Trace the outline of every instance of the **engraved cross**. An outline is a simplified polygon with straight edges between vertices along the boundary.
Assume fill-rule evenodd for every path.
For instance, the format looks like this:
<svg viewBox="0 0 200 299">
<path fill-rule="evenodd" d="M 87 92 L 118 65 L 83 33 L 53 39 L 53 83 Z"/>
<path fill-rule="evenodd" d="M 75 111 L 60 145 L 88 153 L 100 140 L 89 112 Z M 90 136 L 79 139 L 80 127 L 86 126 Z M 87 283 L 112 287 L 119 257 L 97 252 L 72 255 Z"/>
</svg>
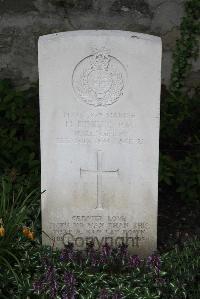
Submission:
<svg viewBox="0 0 200 299">
<path fill-rule="evenodd" d="M 113 170 L 103 170 L 102 167 L 102 152 L 103 151 L 99 150 L 97 152 L 97 170 L 88 170 L 80 168 L 80 176 L 83 174 L 93 174 L 97 176 L 97 193 L 96 191 L 97 197 L 97 204 L 95 209 L 103 210 L 102 197 L 102 176 L 105 175 L 118 175 L 119 173 L 119 169 Z"/>
</svg>

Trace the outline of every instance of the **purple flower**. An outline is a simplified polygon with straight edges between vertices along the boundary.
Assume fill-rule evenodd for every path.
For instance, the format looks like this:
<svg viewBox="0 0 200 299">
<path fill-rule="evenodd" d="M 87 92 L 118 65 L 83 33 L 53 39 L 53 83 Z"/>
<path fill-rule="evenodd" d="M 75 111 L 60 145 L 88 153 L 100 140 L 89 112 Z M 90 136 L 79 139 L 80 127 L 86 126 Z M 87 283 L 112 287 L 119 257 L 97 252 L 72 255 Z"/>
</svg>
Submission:
<svg viewBox="0 0 200 299">
<path fill-rule="evenodd" d="M 51 280 L 50 287 L 50 298 L 55 298 L 57 294 L 58 287 L 57 282 L 55 277 L 53 276 Z"/>
<path fill-rule="evenodd" d="M 49 265 L 46 270 L 45 277 L 44 278 L 44 282 L 47 282 L 51 280 L 52 273 L 53 269 L 53 265 Z"/>
<path fill-rule="evenodd" d="M 64 281 L 66 285 L 75 286 L 76 282 L 76 280 L 73 273 L 65 271 L 64 276 Z"/>
<path fill-rule="evenodd" d="M 109 297 L 109 296 L 108 292 L 105 288 L 101 290 L 99 295 L 98 298 L 99 299 L 108 299 Z"/>
<path fill-rule="evenodd" d="M 52 274 L 51 281 L 51 286 L 50 293 L 52 298 L 55 298 L 57 294 L 58 287 L 56 275 L 55 271 L 54 269 Z"/>
<path fill-rule="evenodd" d="M 155 268 L 157 272 L 158 270 L 158 272 L 160 271 L 161 261 L 160 256 L 157 255 L 157 254 L 153 254 L 149 256 L 148 256 L 147 260 L 147 264 L 151 267 Z"/>
<path fill-rule="evenodd" d="M 94 243 L 92 242 L 88 242 L 90 243 L 87 243 L 86 251 L 86 255 L 90 264 L 93 266 L 97 266 L 99 263 L 99 257 L 97 253 L 94 248 Z"/>
<path fill-rule="evenodd" d="M 44 280 L 40 279 L 34 282 L 33 283 L 33 287 L 34 293 L 41 294 L 43 292 L 44 284 L 43 286 L 43 281 Z"/>
<path fill-rule="evenodd" d="M 110 256 L 112 251 L 111 246 L 107 243 L 105 243 L 102 247 L 102 253 L 105 258 L 111 257 Z"/>
<path fill-rule="evenodd" d="M 56 297 L 58 288 L 56 274 L 56 270 L 53 265 L 50 265 L 47 270 L 44 280 L 44 284 L 45 282 L 46 284 L 49 288 L 50 292 L 50 298 L 54 298 Z"/>
<path fill-rule="evenodd" d="M 137 267 L 136 268 L 140 266 L 141 262 L 140 258 L 136 255 L 132 255 L 131 257 L 130 255 L 129 262 L 129 266 L 133 267 Z"/>
<path fill-rule="evenodd" d="M 74 247 L 73 243 L 67 243 L 69 244 L 64 246 L 66 247 L 61 251 L 60 260 L 63 261 L 67 261 L 65 262 L 72 261 L 73 261 L 75 256 Z"/>
<path fill-rule="evenodd" d="M 119 253 L 121 257 L 126 257 L 128 254 L 128 245 L 124 243 L 123 242 L 120 246 L 119 244 L 118 250 L 119 248 Z"/>
<path fill-rule="evenodd" d="M 68 299 L 68 293 L 66 288 L 64 288 L 61 293 L 61 298 L 64 299 Z"/>
<path fill-rule="evenodd" d="M 76 289 L 76 280 L 73 273 L 69 272 L 65 272 L 64 275 L 64 280 L 65 286 L 62 292 L 62 299 L 75 299 Z"/>
<path fill-rule="evenodd" d="M 112 299 L 122 299 L 123 297 L 123 295 L 119 292 L 118 291 L 112 295 Z"/>
<path fill-rule="evenodd" d="M 49 266 L 44 267 L 45 271 L 45 274 L 40 277 L 40 279 L 39 279 L 33 283 L 33 288 L 35 293 L 39 294 L 43 293 L 47 288 L 50 290 L 50 298 L 55 298 L 57 294 L 58 287 L 57 285 L 56 270 L 52 264 L 49 264 Z"/>
</svg>

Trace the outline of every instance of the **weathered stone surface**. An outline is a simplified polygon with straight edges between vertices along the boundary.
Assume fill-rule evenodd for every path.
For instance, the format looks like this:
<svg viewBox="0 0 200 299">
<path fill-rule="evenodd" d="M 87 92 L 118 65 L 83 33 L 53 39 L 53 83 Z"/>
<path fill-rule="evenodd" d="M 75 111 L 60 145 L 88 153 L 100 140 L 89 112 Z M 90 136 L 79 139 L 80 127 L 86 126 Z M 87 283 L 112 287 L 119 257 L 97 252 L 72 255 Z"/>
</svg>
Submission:
<svg viewBox="0 0 200 299">
<path fill-rule="evenodd" d="M 172 68 L 173 59 L 172 58 L 172 52 L 168 51 L 166 51 L 162 58 L 162 68 L 164 68 L 166 73 L 164 74 L 166 74 L 162 81 L 162 82 L 164 85 L 168 85 L 168 83 L 170 80 L 170 76 Z"/>
<path fill-rule="evenodd" d="M 28 84 L 38 78 L 37 70 L 36 49 L 37 38 L 41 35 L 70 30 L 93 29 L 127 30 L 153 34 L 160 36 L 164 41 L 163 46 L 164 50 L 163 55 L 165 61 L 174 47 L 175 40 L 178 35 L 180 20 L 183 14 L 183 0 L 119 0 L 29 0 L 31 1 L 23 0 L 18 1 L 10 0 L 0 0 L 0 55 L 1 59 L 0 70 L 0 79 L 9 74 L 16 84 L 23 85 L 25 81 Z M 168 84 L 170 75 L 169 68 L 162 67 L 162 77 L 163 83 Z M 21 61 L 21 57 L 26 57 L 24 63 Z M 14 40 L 20 40 L 20 48 L 18 43 Z M 20 73 L 20 77 L 15 75 Z M 34 35 L 34 44 L 32 43 Z"/>
<path fill-rule="evenodd" d="M 54 34 L 41 37 L 39 41 L 40 103 L 42 183 L 42 190 L 47 190 L 42 196 L 42 223 L 43 229 L 47 235 L 43 234 L 43 241 L 46 245 L 52 242 L 47 236 L 56 240 L 56 246 L 61 247 L 69 241 L 74 243 L 77 248 L 84 248 L 87 242 L 94 241 L 96 248 L 106 242 L 110 243 L 114 246 L 123 241 L 128 244 L 131 251 L 143 255 L 149 254 L 156 249 L 157 221 L 157 191 L 158 187 L 159 127 L 161 48 L 160 38 L 154 36 L 122 31 L 78 31 Z"/>
<path fill-rule="evenodd" d="M 180 31 L 178 27 L 173 27 L 171 31 L 165 32 L 167 33 L 163 35 L 162 40 L 163 45 L 163 49 L 167 51 L 174 50 L 176 46 L 176 42 L 180 37 Z"/>
<path fill-rule="evenodd" d="M 189 75 L 186 80 L 187 80 L 186 82 L 188 87 L 192 88 L 196 88 L 199 87 L 200 77 L 200 71 L 192 71 Z"/>
<path fill-rule="evenodd" d="M 53 4 L 51 5 L 57 5 L 59 7 L 64 7 L 66 9 L 76 9 L 87 10 L 92 8 L 94 1 L 94 6 L 96 3 L 96 1 L 88 0 L 83 0 L 85 1 L 79 0 L 51 0 L 49 1 Z"/>
<path fill-rule="evenodd" d="M 128 12 L 129 11 L 136 11 L 140 13 L 141 14 L 148 15 L 152 14 L 151 13 L 148 3 L 143 0 L 134 0 L 136 1 L 128 0 L 115 0 L 112 5 L 111 8 L 112 11 L 120 13 L 122 11 Z"/>
<path fill-rule="evenodd" d="M 24 0 L 19 0 L 15 1 L 11 0 L 1 0 L 0 3 L 0 12 L 3 13 L 7 12 L 16 13 L 25 13 L 29 11 L 35 11 L 34 0 L 28 0 L 30 1 Z"/>
<path fill-rule="evenodd" d="M 151 30 L 154 32 L 164 32 L 171 31 L 173 27 L 175 27 L 179 26 L 184 13 L 183 6 L 174 1 L 165 1 L 156 8 L 152 22 L 151 26 Z"/>
<path fill-rule="evenodd" d="M 146 1 L 149 5 L 150 6 L 155 9 L 156 8 L 161 5 L 168 2 L 171 2 L 172 0 L 146 0 Z M 186 1 L 184 0 L 173 0 L 174 3 L 181 4 L 182 4 Z"/>
<path fill-rule="evenodd" d="M 13 43 L 13 38 L 15 33 L 15 29 L 13 28 L 5 28 L 0 34 L 0 51 L 2 54 L 6 53 L 10 51 Z"/>
</svg>

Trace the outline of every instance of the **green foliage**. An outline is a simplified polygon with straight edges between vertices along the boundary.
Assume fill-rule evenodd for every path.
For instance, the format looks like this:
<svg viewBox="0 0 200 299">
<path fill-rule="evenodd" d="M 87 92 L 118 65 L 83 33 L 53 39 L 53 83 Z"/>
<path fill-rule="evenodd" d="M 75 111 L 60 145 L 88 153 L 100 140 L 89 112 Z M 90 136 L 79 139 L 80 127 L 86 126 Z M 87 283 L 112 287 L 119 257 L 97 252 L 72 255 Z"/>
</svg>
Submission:
<svg viewBox="0 0 200 299">
<path fill-rule="evenodd" d="M 33 183 L 37 183 L 39 186 L 39 172 L 40 174 L 39 165 L 39 122 L 38 99 L 38 95 L 37 88 L 33 87 L 26 91 L 18 91 L 14 88 L 12 86 L 9 80 L 2 80 L 0 83 L 0 153 L 1 151 L 0 160 L 0 176 L 7 174 L 13 182 L 17 181 L 24 182 L 25 177 L 30 176 Z"/>
<path fill-rule="evenodd" d="M 161 256 L 161 266 L 159 274 L 155 267 L 149 266 L 148 259 L 143 260 L 140 265 L 127 269 L 125 264 L 116 272 L 109 271 L 109 267 L 104 267 L 96 268 L 90 264 L 87 255 L 83 262 L 70 260 L 64 261 L 60 258 L 60 252 L 56 251 L 52 252 L 52 248 L 46 247 L 26 247 L 26 253 L 21 260 L 21 268 L 16 264 L 15 270 L 18 274 L 20 279 L 17 285 L 13 278 L 12 273 L 8 271 L 6 280 L 4 279 L 4 284 L 1 291 L 5 298 L 27 298 L 28 295 L 31 298 L 54 298 L 101 299 L 126 299 L 162 299 L 198 299 L 200 296 L 199 276 L 200 264 L 199 250 L 200 251 L 200 240 L 193 240 L 184 244 L 182 249 L 176 249 L 168 253 Z M 72 289 L 67 289 L 68 295 L 74 293 L 75 297 L 71 296 L 61 297 L 61 293 L 69 283 Z M 45 292 L 38 295 L 34 288 L 36 281 L 39 282 L 39 289 L 45 288 Z M 55 287 L 60 289 L 59 295 L 52 296 L 52 292 Z M 46 284 L 40 282 L 40 278 L 45 278 L 46 274 Z M 2 275 L 0 271 L 0 280 L 2 281 Z M 65 278 L 64 273 L 68 275 Z"/>
<path fill-rule="evenodd" d="M 200 258 L 199 254 L 200 250 L 200 240 L 198 239 L 191 242 L 187 241 L 184 245 L 183 249 L 178 248 L 164 255 L 163 256 L 164 265 L 167 275 L 170 279 L 169 284 L 167 289 L 169 294 L 169 298 L 185 298 L 198 299 L 200 296 L 200 287 L 199 283 L 200 275 Z M 171 296 L 172 293 L 174 293 L 174 297 Z M 166 292 L 166 298 L 168 298 Z"/>
<path fill-rule="evenodd" d="M 185 2 L 185 15 L 182 20 L 180 28 L 181 37 L 176 44 L 176 49 L 173 56 L 174 60 L 172 71 L 171 80 L 171 84 L 170 91 L 172 95 L 176 97 L 181 91 L 184 86 L 186 76 L 187 76 L 188 72 L 191 68 L 191 58 L 197 59 L 199 51 L 198 39 L 200 32 L 200 0 L 190 0 Z"/>
<path fill-rule="evenodd" d="M 22 234 L 22 227 L 27 224 L 33 226 L 34 221 L 36 221 L 39 215 L 39 209 L 37 205 L 39 194 L 37 190 L 32 191 L 30 194 L 26 194 L 25 190 L 21 189 L 15 193 L 13 189 L 12 183 L 6 180 L 7 179 L 2 179 L 2 183 L 0 187 L 0 215 L 1 225 L 5 230 L 5 235 L 0 237 L 0 268 L 4 268 L 5 271 L 11 271 L 11 272 L 17 281 L 18 277 L 12 266 L 16 261 L 19 267 L 20 265 L 20 258 L 24 253 L 24 247 L 22 251 L 22 246 L 25 240 Z"/>
<path fill-rule="evenodd" d="M 162 197 L 169 196 L 177 196 L 186 201 L 199 200 L 200 188 L 200 178 L 199 174 L 200 164 L 200 121 L 199 117 L 200 111 L 199 104 L 200 88 L 198 87 L 191 92 L 184 87 L 186 78 L 191 67 L 191 63 L 192 59 L 196 59 L 199 51 L 198 36 L 200 32 L 200 2 L 197 0 L 190 0 L 185 2 L 185 16 L 182 21 L 180 29 L 181 34 L 180 38 L 177 42 L 174 54 L 174 61 L 172 70 L 170 90 L 162 96 L 161 107 L 161 121 L 160 144 L 160 189 Z"/>
<path fill-rule="evenodd" d="M 168 98 L 163 102 L 161 104 L 161 121 L 160 144 L 160 186 L 163 197 L 165 193 L 172 196 L 180 196 L 185 202 L 194 200 L 199 200 L 200 188 L 200 177 L 199 173 L 200 165 L 200 153 L 199 148 L 200 144 L 199 135 L 200 122 L 199 115 L 200 112 L 198 102 L 199 96 L 197 91 L 193 97 L 186 96 L 182 96 L 182 101 L 175 101 Z"/>
</svg>

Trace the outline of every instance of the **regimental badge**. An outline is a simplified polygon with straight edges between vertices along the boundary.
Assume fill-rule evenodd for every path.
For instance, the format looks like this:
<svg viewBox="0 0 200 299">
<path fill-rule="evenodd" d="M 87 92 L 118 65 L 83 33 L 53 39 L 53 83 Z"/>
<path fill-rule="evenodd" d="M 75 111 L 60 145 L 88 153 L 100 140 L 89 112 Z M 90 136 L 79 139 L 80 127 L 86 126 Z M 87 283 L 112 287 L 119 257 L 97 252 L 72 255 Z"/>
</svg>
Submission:
<svg viewBox="0 0 200 299">
<path fill-rule="evenodd" d="M 75 94 L 77 98 L 87 104 L 95 106 L 105 106 L 110 105 L 119 100 L 119 99 L 123 94 L 125 86 L 126 74 L 125 68 L 119 60 L 109 54 L 109 51 L 104 48 L 103 49 L 97 50 L 91 55 L 85 58 L 78 63 L 74 70 L 72 77 L 72 83 Z"/>
</svg>

